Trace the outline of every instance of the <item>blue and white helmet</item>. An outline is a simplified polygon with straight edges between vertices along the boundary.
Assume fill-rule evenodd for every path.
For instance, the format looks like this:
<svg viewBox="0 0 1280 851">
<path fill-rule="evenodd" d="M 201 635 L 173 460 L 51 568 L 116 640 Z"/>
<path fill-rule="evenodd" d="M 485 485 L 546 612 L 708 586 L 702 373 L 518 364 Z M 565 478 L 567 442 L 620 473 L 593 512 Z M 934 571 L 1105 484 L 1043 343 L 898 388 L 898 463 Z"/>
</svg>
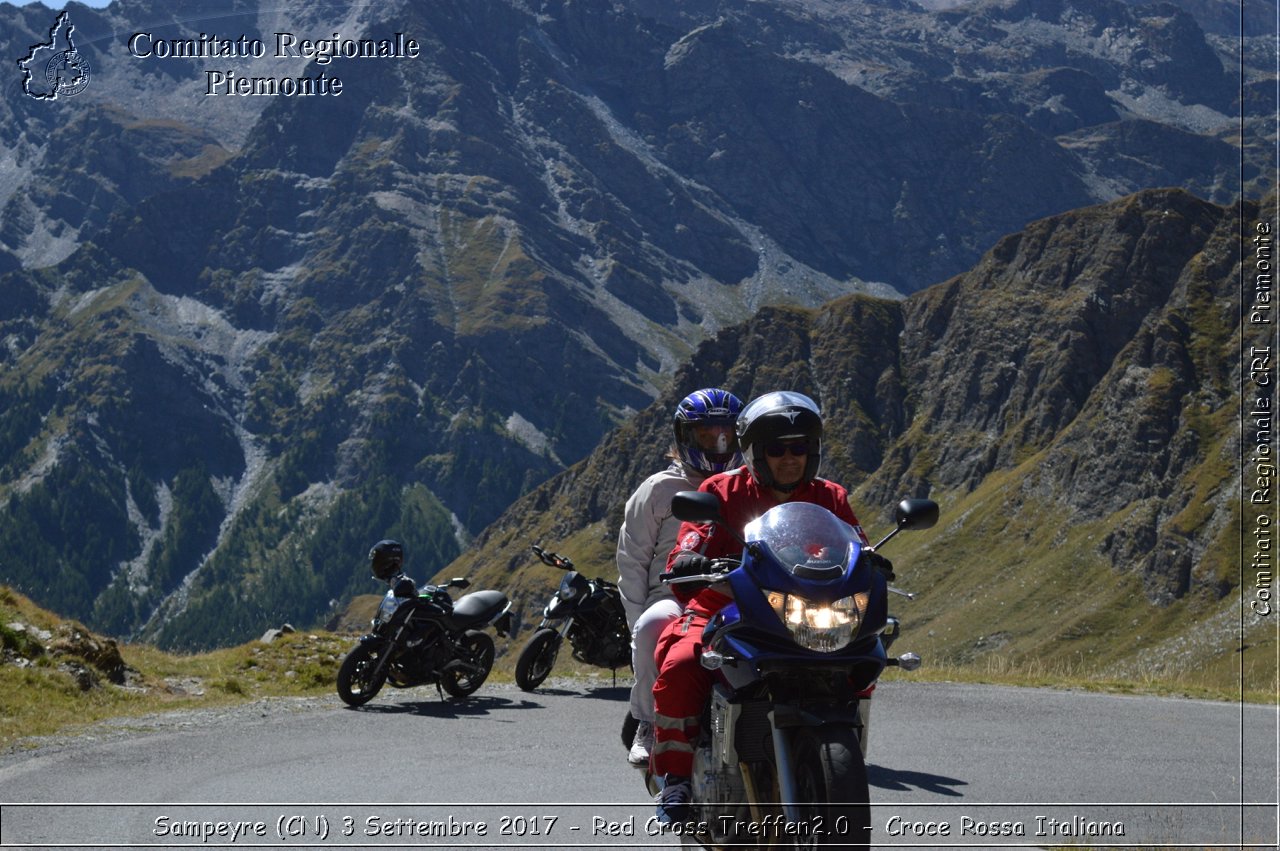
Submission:
<svg viewBox="0 0 1280 851">
<path fill-rule="evenodd" d="M 741 465 L 744 461 L 739 451 L 735 425 L 737 417 L 743 406 L 740 400 L 730 392 L 717 388 L 706 388 L 695 391 L 684 398 L 677 407 L 673 421 L 676 451 L 681 461 L 693 469 L 709 474 L 722 472 Z"/>
</svg>

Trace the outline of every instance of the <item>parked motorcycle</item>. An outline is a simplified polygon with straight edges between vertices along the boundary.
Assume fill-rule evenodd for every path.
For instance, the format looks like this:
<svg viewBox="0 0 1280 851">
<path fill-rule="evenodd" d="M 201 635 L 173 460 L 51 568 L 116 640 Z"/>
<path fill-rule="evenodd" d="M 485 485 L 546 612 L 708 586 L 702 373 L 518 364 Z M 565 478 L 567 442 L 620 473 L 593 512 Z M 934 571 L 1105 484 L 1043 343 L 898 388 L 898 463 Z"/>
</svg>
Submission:
<svg viewBox="0 0 1280 851">
<path fill-rule="evenodd" d="M 785 844 L 866 846 L 870 833 L 869 789 L 860 740 L 859 693 L 875 682 L 887 665 L 918 666 L 919 656 L 886 657 L 882 635 L 888 625 L 886 579 L 859 556 L 864 548 L 854 530 L 825 509 L 808 503 L 783 503 L 746 526 L 742 559 L 716 559 L 712 572 L 670 581 L 726 584 L 735 599 L 708 622 L 703 633 L 700 664 L 717 674 L 695 747 L 692 777 L 692 821 L 666 826 L 685 842 L 715 848 L 735 843 L 760 844 L 763 836 Z M 896 528 L 872 549 L 878 549 L 901 530 L 930 528 L 937 521 L 938 507 L 932 500 L 905 499 L 895 509 Z M 719 502 L 713 493 L 681 492 L 671 502 L 674 515 L 683 520 L 722 523 Z M 647 777 L 650 792 L 657 793 L 658 778 Z"/>
<path fill-rule="evenodd" d="M 431 683 L 457 699 L 474 693 L 487 679 L 495 658 L 495 641 L 482 629 L 491 625 L 500 637 L 511 632 L 512 615 L 506 595 L 490 589 L 466 594 L 455 602 L 449 592 L 450 588 L 465 589 L 471 584 L 466 578 L 455 578 L 442 585 L 426 585 L 419 589 L 412 579 L 399 572 L 385 580 L 391 586 L 382 599 L 369 631 L 344 659 L 337 676 L 337 694 L 349 706 L 358 707 L 372 699 L 386 683 L 399 689 Z"/>
<path fill-rule="evenodd" d="M 546 605 L 541 622 L 520 653 L 515 668 L 515 681 L 526 692 L 535 689 L 547 678 L 554 667 L 561 645 L 567 636 L 571 646 L 573 658 L 586 664 L 615 670 L 631 663 L 630 634 L 620 594 L 616 584 L 601 578 L 588 578 L 576 570 L 570 559 L 535 545 L 531 548 L 543 563 L 567 571 L 558 588 Z"/>
</svg>

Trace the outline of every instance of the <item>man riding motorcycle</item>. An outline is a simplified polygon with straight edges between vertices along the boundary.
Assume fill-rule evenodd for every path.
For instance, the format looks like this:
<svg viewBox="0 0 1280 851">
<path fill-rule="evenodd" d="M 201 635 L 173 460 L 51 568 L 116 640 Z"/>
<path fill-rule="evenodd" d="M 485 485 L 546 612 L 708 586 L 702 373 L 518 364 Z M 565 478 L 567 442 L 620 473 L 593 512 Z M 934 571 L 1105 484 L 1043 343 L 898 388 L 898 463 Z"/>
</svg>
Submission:
<svg viewBox="0 0 1280 851">
<path fill-rule="evenodd" d="M 721 514 L 732 531 L 713 524 L 682 523 L 668 561 L 668 574 L 689 576 L 708 573 L 713 559 L 740 555 L 742 528 L 771 508 L 790 500 L 818 504 L 855 529 L 863 544 L 869 544 L 850 506 L 846 488 L 817 476 L 821 455 L 823 419 L 815 401 L 796 391 L 767 393 L 748 404 L 737 418 L 738 441 L 746 466 L 707 478 L 698 490 L 715 494 L 721 503 Z M 662 632 L 655 655 L 660 669 L 654 686 L 655 742 L 651 755 L 650 770 L 663 781 L 657 798 L 660 821 L 685 821 L 691 796 L 689 777 L 701 716 L 710 692 L 712 674 L 700 665 L 698 656 L 703 627 L 718 610 L 731 601 L 723 586 L 712 584 L 690 594 L 688 585 L 672 585 L 677 598 L 685 606 L 683 614 Z M 867 551 L 873 565 L 891 577 L 892 569 L 888 560 Z"/>
</svg>

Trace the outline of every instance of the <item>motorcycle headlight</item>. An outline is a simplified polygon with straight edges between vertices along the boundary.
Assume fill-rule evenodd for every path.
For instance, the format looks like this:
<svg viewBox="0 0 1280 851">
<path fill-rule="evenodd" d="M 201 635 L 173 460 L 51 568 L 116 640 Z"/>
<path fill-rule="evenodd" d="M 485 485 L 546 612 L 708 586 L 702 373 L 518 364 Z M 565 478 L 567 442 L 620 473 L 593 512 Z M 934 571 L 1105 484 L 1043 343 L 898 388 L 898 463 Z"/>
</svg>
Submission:
<svg viewBox="0 0 1280 851">
<path fill-rule="evenodd" d="M 396 597 L 389 592 L 382 600 L 372 622 L 374 627 L 389 620 L 405 599 Z"/>
<path fill-rule="evenodd" d="M 563 601 L 571 601 L 578 595 L 579 591 L 578 587 L 573 583 L 571 575 L 566 575 L 559 588 L 556 596 Z"/>
<path fill-rule="evenodd" d="M 869 597 L 868 592 L 863 592 L 828 603 L 815 603 L 801 597 L 769 590 L 765 596 L 779 618 L 789 629 L 796 643 L 809 650 L 820 652 L 832 652 L 846 647 L 856 633 L 867 608 Z"/>
</svg>

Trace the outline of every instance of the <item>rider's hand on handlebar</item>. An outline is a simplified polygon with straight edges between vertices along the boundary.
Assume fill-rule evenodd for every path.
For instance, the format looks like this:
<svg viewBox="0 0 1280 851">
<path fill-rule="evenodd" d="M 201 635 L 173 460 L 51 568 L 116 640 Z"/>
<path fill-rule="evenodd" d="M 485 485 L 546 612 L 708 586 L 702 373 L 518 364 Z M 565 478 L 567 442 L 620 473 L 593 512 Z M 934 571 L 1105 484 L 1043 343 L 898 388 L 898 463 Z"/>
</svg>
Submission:
<svg viewBox="0 0 1280 851">
<path fill-rule="evenodd" d="M 879 571 L 885 578 L 887 582 L 892 582 L 896 578 L 891 561 L 875 552 L 868 550 L 863 550 L 863 557 L 866 558 L 870 566 Z"/>
<path fill-rule="evenodd" d="M 713 566 L 712 560 L 700 554 L 694 553 L 684 553 L 676 558 L 667 574 L 671 578 L 680 578 L 711 573 Z"/>
</svg>

